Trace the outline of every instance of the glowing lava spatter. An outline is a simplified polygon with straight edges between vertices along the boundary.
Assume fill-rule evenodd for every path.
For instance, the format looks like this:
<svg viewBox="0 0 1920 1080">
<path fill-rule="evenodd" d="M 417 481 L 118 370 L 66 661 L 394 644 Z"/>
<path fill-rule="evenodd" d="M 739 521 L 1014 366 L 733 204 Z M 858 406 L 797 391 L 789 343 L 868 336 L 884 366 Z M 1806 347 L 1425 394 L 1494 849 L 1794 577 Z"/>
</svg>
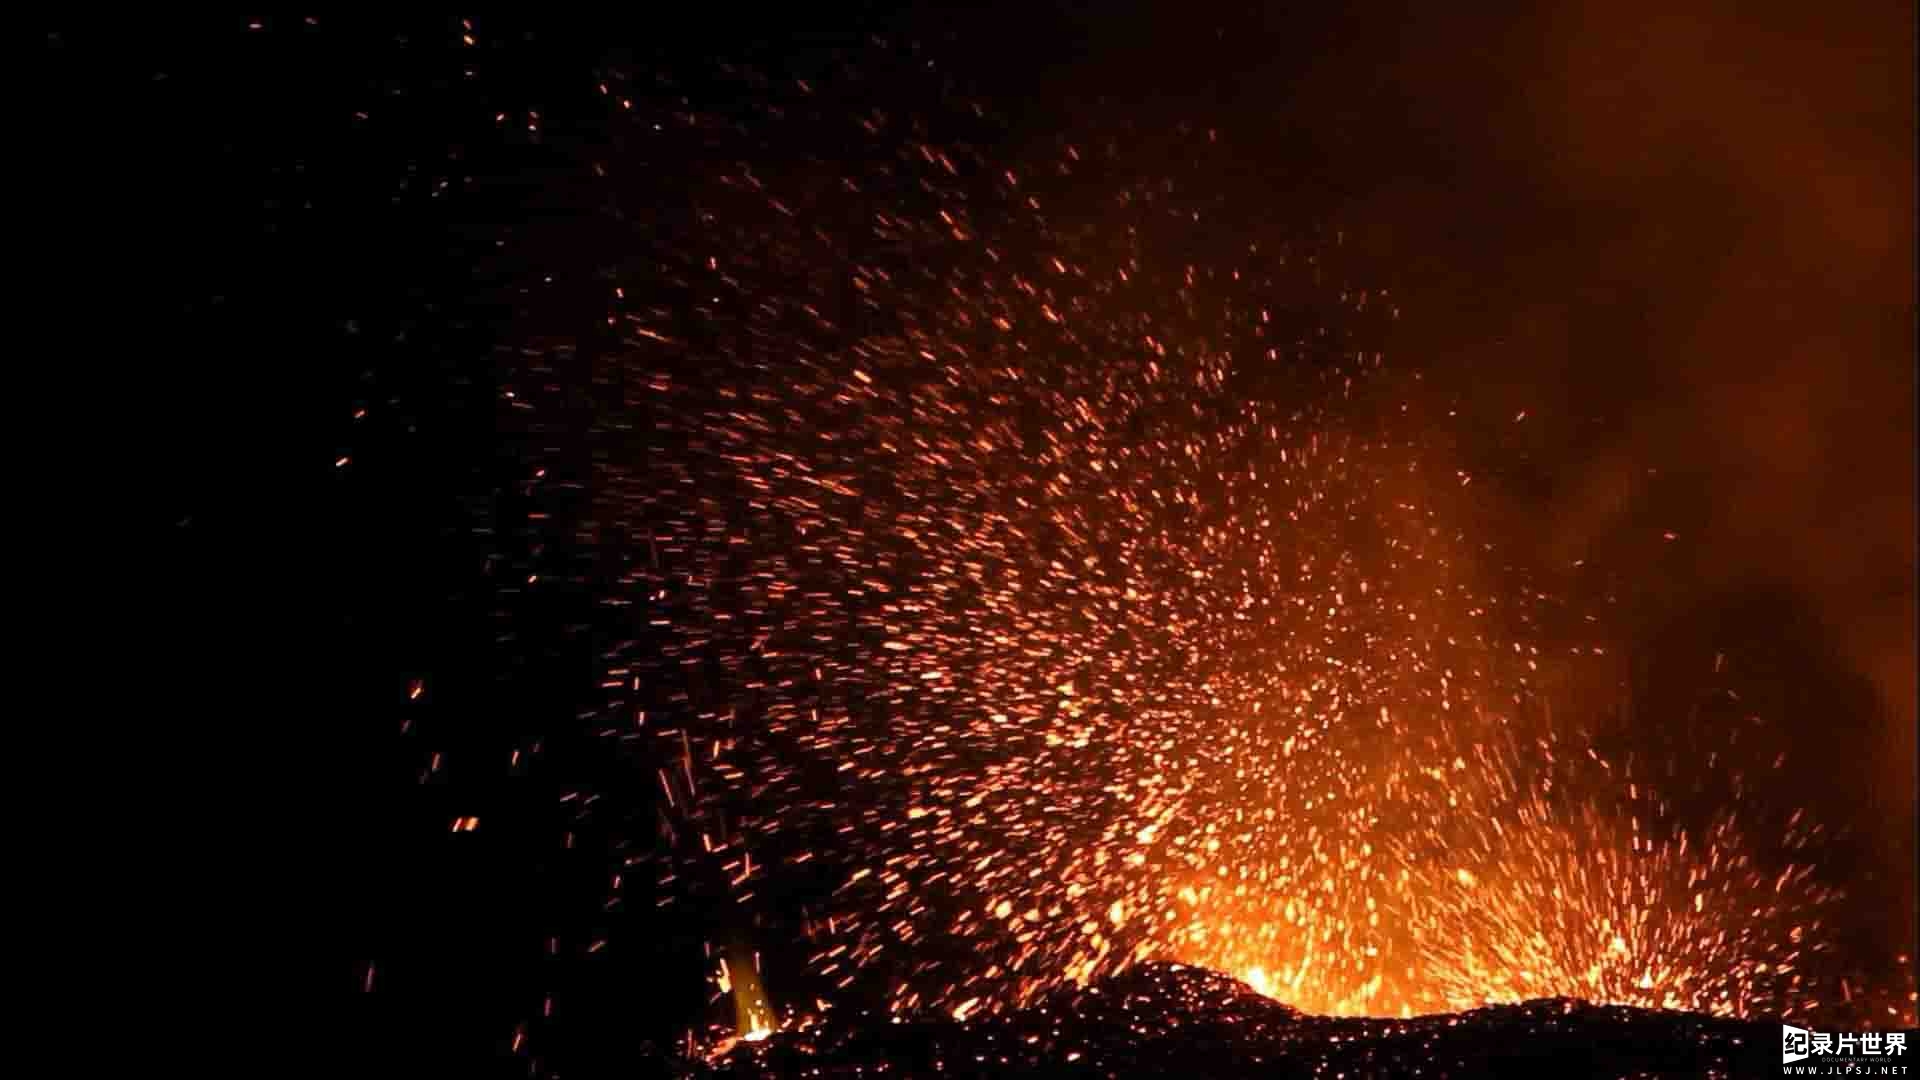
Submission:
<svg viewBox="0 0 1920 1080">
<path fill-rule="evenodd" d="M 1551 995 L 1730 1012 L 1793 1006 L 1801 936 L 1826 898 L 1802 864 L 1780 875 L 1751 863 L 1730 820 L 1699 837 L 1662 820 L 1657 796 L 1540 714 L 1526 594 L 1486 589 L 1485 553 L 1432 495 L 1458 483 L 1415 436 L 1375 343 L 1394 311 L 1387 295 L 1339 280 L 1337 235 L 1239 236 L 1173 180 L 1129 180 L 1120 149 L 1069 146 L 1034 170 L 1108 186 L 1091 226 L 1054 221 L 1034 182 L 962 145 L 934 146 L 911 123 L 876 113 L 824 117 L 871 141 L 867 172 L 775 176 L 724 163 L 698 179 L 694 223 L 614 282 L 610 319 L 626 343 L 597 376 L 613 399 L 595 434 L 599 543 L 631 553 L 605 602 L 631 609 L 637 633 L 605 661 L 616 737 L 660 738 L 674 767 L 657 770 L 674 849 L 719 866 L 743 903 L 785 863 L 827 863 L 843 883 L 815 928 L 815 973 L 842 986 L 884 971 L 896 1008 L 972 1016 L 1159 957 L 1241 972 L 1259 991 L 1319 1012 L 1395 1014 Z M 673 110 L 632 121 L 719 139 L 730 128 Z M 847 238 L 824 231 L 847 192 L 863 210 Z M 641 714 L 624 696 L 643 687 L 666 706 Z"/>
</svg>

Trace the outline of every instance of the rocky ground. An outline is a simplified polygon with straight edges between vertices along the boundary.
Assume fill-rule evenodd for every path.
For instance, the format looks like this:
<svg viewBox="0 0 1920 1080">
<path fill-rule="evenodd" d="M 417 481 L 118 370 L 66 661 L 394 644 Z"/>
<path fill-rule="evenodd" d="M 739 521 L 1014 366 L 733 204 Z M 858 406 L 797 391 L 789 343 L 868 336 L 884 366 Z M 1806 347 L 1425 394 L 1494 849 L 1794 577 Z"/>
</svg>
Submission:
<svg viewBox="0 0 1920 1080">
<path fill-rule="evenodd" d="M 837 1017 L 806 1031 L 777 1034 L 684 1069 L 691 1076 L 872 1077 L 876 1076 L 1055 1077 L 1311 1077 L 1339 1080 L 1367 1077 L 1756 1077 L 1778 1075 L 1778 1025 L 1717 1019 L 1692 1014 L 1609 1007 L 1556 999 L 1403 1020 L 1306 1016 L 1216 972 L 1175 965 L 1148 965 L 1085 990 L 1058 995 L 1016 1015 L 965 1022 L 894 1023 L 887 1017 Z"/>
</svg>

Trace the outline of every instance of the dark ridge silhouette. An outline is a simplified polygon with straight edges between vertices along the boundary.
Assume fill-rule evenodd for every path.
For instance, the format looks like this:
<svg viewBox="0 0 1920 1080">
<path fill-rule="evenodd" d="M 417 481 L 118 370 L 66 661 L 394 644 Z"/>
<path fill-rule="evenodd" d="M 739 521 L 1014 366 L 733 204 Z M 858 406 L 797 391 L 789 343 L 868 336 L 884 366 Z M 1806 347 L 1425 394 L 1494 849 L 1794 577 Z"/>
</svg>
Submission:
<svg viewBox="0 0 1920 1080">
<path fill-rule="evenodd" d="M 896 1023 L 887 1015 L 835 1015 L 809 1028 L 739 1045 L 714 1059 L 661 1063 L 685 1076 L 853 1077 L 857 1076 L 1205 1078 L 1272 1077 L 1736 1077 L 1777 1075 L 1778 1024 L 1594 1004 L 1561 998 L 1404 1019 L 1311 1016 L 1265 997 L 1236 979 L 1207 969 L 1151 962 L 1079 990 L 1050 995 L 1025 1010 L 995 1017 Z"/>
</svg>

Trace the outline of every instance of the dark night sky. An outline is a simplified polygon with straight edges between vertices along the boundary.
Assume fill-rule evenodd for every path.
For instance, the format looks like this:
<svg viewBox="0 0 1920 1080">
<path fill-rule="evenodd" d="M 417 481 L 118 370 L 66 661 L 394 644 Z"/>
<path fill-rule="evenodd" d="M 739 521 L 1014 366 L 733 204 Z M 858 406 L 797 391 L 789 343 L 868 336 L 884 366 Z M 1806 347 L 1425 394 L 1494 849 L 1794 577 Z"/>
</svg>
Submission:
<svg viewBox="0 0 1920 1080">
<path fill-rule="evenodd" d="M 1862 889 L 1886 897 L 1884 934 L 1912 933 L 1914 788 L 1914 9 L 1899 3 L 1673 5 L 1629 2 L 1491 8 L 1274 6 L 998 5 L 956 13 L 871 14 L 844 24 L 911 34 L 1006 114 L 1008 151 L 1090 122 L 1218 127 L 1236 166 L 1217 183 L 1233 199 L 1338 222 L 1407 310 L 1393 356 L 1468 420 L 1457 451 L 1512 551 L 1552 568 L 1587 559 L 1638 568 L 1623 625 L 1649 702 L 1685 702 L 1716 651 L 1731 651 L 1798 756 L 1808 803 L 1856 834 L 1838 852 Z M 334 495 L 237 446 L 277 444 L 352 393 L 371 352 L 343 359 L 333 335 L 347 313 L 463 308 L 471 325 L 415 339 L 432 356 L 489 345 L 487 229 L 389 215 L 381 188 L 414 140 L 466 143 L 502 222 L 525 206 L 565 207 L 565 161 L 488 154 L 485 131 L 449 131 L 428 107 L 371 155 L 326 120 L 380 79 L 413 85 L 435 79 L 357 26 L 343 41 L 260 54 L 219 20 L 175 26 L 77 25 L 49 38 L 48 68 L 73 111 L 45 131 L 58 199 L 80 197 L 56 271 L 82 287 L 133 281 L 107 366 L 142 344 L 178 357 L 114 379 L 157 407 L 133 409 L 147 449 L 126 467 L 176 527 L 162 554 L 179 568 L 147 611 L 176 610 L 211 643 L 306 608 L 352 632 L 290 628 L 286 648 L 232 646 L 281 669 L 266 681 L 310 688 L 309 703 L 347 714 L 386 694 L 411 643 L 430 638 L 449 665 L 487 629 L 459 604 L 446 513 L 418 494 L 489 469 L 487 390 L 447 381 L 447 365 L 416 364 L 405 389 L 436 401 L 419 419 L 441 439 L 438 450 L 399 450 L 353 521 L 321 521 Z M 215 703 L 216 718 L 168 745 L 199 770 L 242 738 L 279 764 L 218 771 L 256 795 L 311 771 L 315 821 L 341 803 L 348 828 L 314 853 L 332 881 L 310 890 L 375 922 L 354 883 L 386 872 L 407 881 L 420 908 L 498 886 L 488 866 L 421 862 L 424 842 L 388 837 L 359 848 L 415 796 L 376 740 L 318 727 L 261 731 L 259 706 L 205 693 L 206 650 L 175 640 L 163 687 Z M 797 58 L 838 36 L 763 26 L 750 50 L 729 29 L 665 27 L 611 19 L 601 27 L 541 27 L 540 45 L 523 45 L 501 96 L 575 77 L 626 44 Z M 518 969 L 450 934 L 423 949 L 505 996 Z M 197 582 L 238 573 L 286 598 L 270 615 L 252 587 L 218 615 Z M 199 793 L 182 801 L 182 829 L 222 824 L 244 800 Z M 287 225 L 278 206 L 324 193 L 325 220 Z M 538 897 L 515 894 L 490 912 L 539 922 Z M 565 244 L 575 224 L 559 211 L 534 223 Z M 576 674 L 564 659 L 529 687 L 562 687 Z M 245 852 L 275 845 L 251 825 L 232 833 Z M 172 637 L 180 624 L 144 614 L 135 624 Z"/>
</svg>

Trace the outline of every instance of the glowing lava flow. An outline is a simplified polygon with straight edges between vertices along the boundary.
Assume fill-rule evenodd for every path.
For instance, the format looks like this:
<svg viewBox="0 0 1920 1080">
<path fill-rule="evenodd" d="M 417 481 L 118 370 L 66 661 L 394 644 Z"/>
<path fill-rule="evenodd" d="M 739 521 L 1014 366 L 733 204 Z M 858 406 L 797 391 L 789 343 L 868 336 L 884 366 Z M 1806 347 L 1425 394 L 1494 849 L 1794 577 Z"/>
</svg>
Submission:
<svg viewBox="0 0 1920 1080">
<path fill-rule="evenodd" d="M 1462 799 L 1461 814 L 1435 817 L 1429 828 L 1391 839 L 1389 861 L 1400 868 L 1358 902 L 1364 919 L 1335 905 L 1254 891 L 1184 891 L 1186 918 L 1171 952 L 1186 962 L 1237 972 L 1260 993 L 1315 1012 L 1338 1015 L 1411 1015 L 1554 997 L 1745 1017 L 1808 993 L 1797 970 L 1808 944 L 1821 939 L 1818 911 L 1833 896 L 1810 882 L 1811 866 L 1794 863 L 1772 879 L 1755 873 L 1731 819 L 1721 819 L 1700 843 L 1682 829 L 1658 830 L 1659 807 L 1651 802 L 1608 809 L 1604 791 L 1589 787 L 1576 802 L 1540 790 L 1491 801 L 1484 789 Z M 1332 978 L 1356 953 L 1378 961 L 1346 978 Z"/>
</svg>

